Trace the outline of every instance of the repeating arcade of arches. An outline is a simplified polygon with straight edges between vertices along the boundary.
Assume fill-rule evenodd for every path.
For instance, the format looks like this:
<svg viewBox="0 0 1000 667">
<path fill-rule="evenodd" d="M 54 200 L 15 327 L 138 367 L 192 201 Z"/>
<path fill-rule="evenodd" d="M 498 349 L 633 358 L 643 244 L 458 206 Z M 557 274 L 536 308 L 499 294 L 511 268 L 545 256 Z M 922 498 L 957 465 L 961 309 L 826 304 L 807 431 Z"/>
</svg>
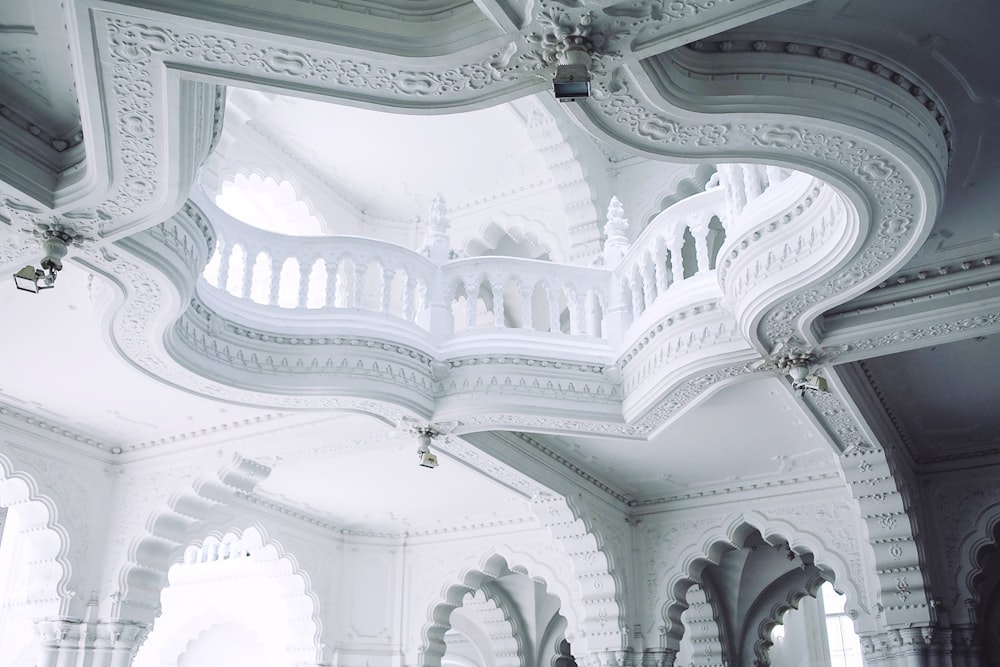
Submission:
<svg viewBox="0 0 1000 667">
<path fill-rule="evenodd" d="M 0 453 L 0 508 L 16 508 L 22 520 L 23 529 L 18 536 L 4 535 L 3 540 L 26 539 L 34 556 L 30 565 L 30 579 L 27 591 L 46 608 L 34 610 L 47 615 L 64 613 L 63 603 L 70 599 L 67 586 L 70 568 L 67 558 L 71 535 L 57 520 L 58 512 L 54 502 L 39 491 L 32 476 L 16 470 L 10 459 Z M 991 591 L 981 591 L 977 585 L 983 582 L 987 565 L 1000 549 L 1000 503 L 995 503 L 982 511 L 977 517 L 975 529 L 963 538 L 960 548 L 959 584 L 969 588 L 977 604 Z M 686 600 L 689 589 L 700 582 L 698 572 L 708 564 L 717 564 L 722 552 L 739 547 L 738 534 L 761 529 L 743 520 L 730 525 L 729 535 L 694 548 L 702 555 L 684 558 L 685 572 L 670 581 L 677 594 L 664 607 L 664 617 L 680 620 L 680 616 L 689 605 Z M 186 548 L 183 561 L 193 563 L 238 557 L 247 552 L 238 539 L 206 539 L 201 545 Z M 760 626 L 761 639 L 766 642 L 771 630 L 785 609 L 793 607 L 803 595 L 815 595 L 820 582 L 818 578 L 808 586 L 789 593 L 785 605 L 776 606 Z M 461 602 L 444 600 L 435 608 L 447 615 Z M 470 590 L 471 580 L 453 587 L 460 597 Z M 442 635 L 447 624 L 438 623 L 431 627 Z M 783 538 L 761 531 L 769 541 Z M 823 580 L 833 579 L 829 569 L 825 567 Z M 479 571 L 480 576 L 496 576 L 487 572 Z M 316 597 L 308 592 L 311 600 L 315 607 Z M 314 638 L 318 639 L 318 628 Z"/>
</svg>

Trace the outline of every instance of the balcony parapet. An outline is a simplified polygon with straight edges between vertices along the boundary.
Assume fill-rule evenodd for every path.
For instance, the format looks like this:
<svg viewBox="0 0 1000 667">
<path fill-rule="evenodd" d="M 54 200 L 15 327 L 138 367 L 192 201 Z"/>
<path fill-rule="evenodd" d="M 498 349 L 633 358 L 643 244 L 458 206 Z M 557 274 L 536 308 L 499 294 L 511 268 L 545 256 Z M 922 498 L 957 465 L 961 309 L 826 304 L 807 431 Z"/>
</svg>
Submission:
<svg viewBox="0 0 1000 667">
<path fill-rule="evenodd" d="M 131 258 L 137 276 L 139 264 L 154 269 L 161 296 L 172 290 L 179 309 L 158 342 L 156 331 L 141 326 L 143 305 L 127 300 L 115 334 L 123 353 L 135 363 L 192 390 L 238 402 L 294 408 L 345 408 L 377 413 L 390 420 L 409 415 L 460 422 L 463 429 L 516 428 L 550 432 L 577 431 L 645 438 L 711 388 L 754 373 L 760 354 L 738 325 L 738 310 L 727 300 L 721 265 L 735 239 L 757 228 L 755 206 L 771 215 L 770 199 L 792 207 L 818 182 L 809 176 L 749 164 L 724 169 L 717 184 L 664 210 L 629 244 L 622 232 L 628 223 L 619 209 L 617 247 L 606 266 L 579 266 L 512 257 L 431 258 L 398 245 L 361 237 L 291 237 L 247 227 L 201 198 L 159 227 L 130 238 L 119 248 Z M 813 223 L 814 208 L 799 203 L 805 212 L 799 224 Z M 217 240 L 211 261 L 203 251 L 213 232 Z"/>
</svg>

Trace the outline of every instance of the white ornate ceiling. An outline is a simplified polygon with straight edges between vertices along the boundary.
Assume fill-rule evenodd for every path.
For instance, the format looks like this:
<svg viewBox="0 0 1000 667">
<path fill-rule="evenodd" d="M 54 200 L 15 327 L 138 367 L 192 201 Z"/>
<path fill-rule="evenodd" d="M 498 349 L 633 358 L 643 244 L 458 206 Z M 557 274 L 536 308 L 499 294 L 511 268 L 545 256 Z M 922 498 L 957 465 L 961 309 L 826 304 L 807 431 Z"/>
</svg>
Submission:
<svg viewBox="0 0 1000 667">
<path fill-rule="evenodd" d="M 38 259 L 40 226 L 60 222 L 88 236 L 53 291 L 36 297 L 0 292 L 0 306 L 19 326 L 4 328 L 5 369 L 0 388 L 10 406 L 85 434 L 127 457 L 252 433 L 272 414 L 297 425 L 345 408 L 396 422 L 404 417 L 455 424 L 460 432 L 523 430 L 536 461 L 513 466 L 569 469 L 580 483 L 609 484 L 623 502 L 680 496 L 675 487 L 709 490 L 786 478 L 819 450 L 846 450 L 872 439 L 858 407 L 873 398 L 857 362 L 866 358 L 879 385 L 923 386 L 942 373 L 941 357 L 914 348 L 942 344 L 952 368 L 980 359 L 979 348 L 959 340 L 997 331 L 996 265 L 997 85 L 981 53 L 996 7 L 981 1 L 977 20 L 961 19 L 943 3 L 741 0 L 626 3 L 486 0 L 470 3 L 289 3 L 277 17 L 264 2 L 80 2 L 6 4 L 0 15 L 12 48 L 0 56 L 1 139 L 9 157 L 0 164 L 0 266 L 6 272 Z M 426 319 L 332 309 L 319 312 L 242 302 L 198 279 L 223 224 L 187 201 L 207 156 L 266 153 L 268 143 L 319 192 L 326 180 L 340 187 L 326 226 L 336 232 L 339 214 L 396 223 L 427 215 L 428 195 L 441 190 L 457 213 L 483 210 L 519 186 L 532 194 L 533 219 L 520 207 L 494 221 L 482 217 L 459 245 L 489 254 L 501 246 L 497 229 L 516 230 L 559 261 L 545 265 L 490 259 L 440 264 L 392 250 L 379 265 L 411 269 L 439 300 Z M 728 234 L 709 278 L 673 273 L 679 288 L 666 292 L 665 236 L 625 257 L 621 269 L 579 266 L 599 253 L 611 194 L 629 199 L 625 214 L 644 224 L 698 176 L 697 163 L 776 163 L 784 169 L 723 168 Z M 582 285 L 601 297 L 602 330 L 582 335 L 585 299 L 565 303 L 566 324 L 478 331 L 440 325 L 457 311 L 445 296 L 490 295 L 483 319 L 507 296 L 502 283 L 479 289 L 491 274 L 557 281 L 550 294 Z M 321 485 L 341 474 L 327 461 L 313 469 L 277 468 L 261 491 L 352 525 L 405 526 L 407 519 L 357 516 Z M 588 25 L 595 93 L 590 100 L 562 107 L 531 95 L 546 95 L 559 37 Z M 815 349 L 835 392 L 797 399 L 779 384 L 769 363 L 789 341 Z M 775 188 L 734 208 L 738 188 L 763 174 Z M 368 135 L 367 121 L 387 111 L 402 112 Z M 454 474 L 455 492 L 468 493 L 477 477 Z M 353 258 L 375 256 L 386 247 L 362 243 Z M 677 460 L 690 442 L 698 442 L 699 458 Z M 224 85 L 235 99 L 223 127 Z M 355 464 L 366 471 L 379 466 L 375 452 Z M 564 305 L 536 309 L 558 321 Z M 224 165 L 209 163 L 212 176 L 225 180 Z M 899 429 L 923 428 L 909 414 Z M 329 102 L 352 106 L 332 115 Z M 649 160 L 690 164 L 660 168 Z M 411 228 L 408 248 L 423 241 Z"/>
</svg>

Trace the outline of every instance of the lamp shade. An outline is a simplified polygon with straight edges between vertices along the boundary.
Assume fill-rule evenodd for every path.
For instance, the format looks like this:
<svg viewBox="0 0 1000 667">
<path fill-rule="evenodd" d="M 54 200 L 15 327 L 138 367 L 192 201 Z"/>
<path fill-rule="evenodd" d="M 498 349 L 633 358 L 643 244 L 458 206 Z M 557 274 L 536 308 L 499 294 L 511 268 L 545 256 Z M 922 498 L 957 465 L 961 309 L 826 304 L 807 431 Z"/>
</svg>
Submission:
<svg viewBox="0 0 1000 667">
<path fill-rule="evenodd" d="M 31 265 L 25 267 L 13 275 L 16 288 L 20 290 L 36 293 L 40 290 L 38 284 L 39 272 Z"/>
</svg>

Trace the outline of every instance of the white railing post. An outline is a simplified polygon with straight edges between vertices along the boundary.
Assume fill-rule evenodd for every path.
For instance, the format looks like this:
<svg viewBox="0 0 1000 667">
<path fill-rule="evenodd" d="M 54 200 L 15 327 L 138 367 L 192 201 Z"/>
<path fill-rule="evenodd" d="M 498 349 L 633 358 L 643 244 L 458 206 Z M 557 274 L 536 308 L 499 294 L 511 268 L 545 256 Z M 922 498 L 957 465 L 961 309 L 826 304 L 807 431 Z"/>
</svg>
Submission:
<svg viewBox="0 0 1000 667">
<path fill-rule="evenodd" d="M 336 260 L 331 256 L 324 256 L 324 268 L 326 275 L 326 282 L 323 308 L 332 308 L 336 306 L 336 299 L 338 266 Z"/>
<path fill-rule="evenodd" d="M 649 307 L 659 295 L 656 289 L 654 276 L 655 270 L 650 256 L 648 260 L 643 262 L 641 268 L 642 283 L 644 295 L 644 301 L 645 309 Z"/>
<path fill-rule="evenodd" d="M 403 283 L 403 292 L 401 296 L 401 315 L 404 320 L 411 321 L 414 319 L 414 300 L 415 280 L 407 271 Z"/>
<path fill-rule="evenodd" d="M 644 303 L 640 278 L 637 269 L 630 272 L 628 279 L 628 283 L 631 294 L 631 313 L 633 322 L 640 317 L 644 309 Z"/>
<path fill-rule="evenodd" d="M 220 258 L 216 280 L 216 287 L 225 291 L 228 277 L 230 262 L 230 258 L 232 250 L 232 245 L 227 244 L 224 239 L 220 236 L 218 243 L 218 251 Z"/>
<path fill-rule="evenodd" d="M 253 270 L 256 258 L 256 253 L 251 246 L 244 247 L 245 255 L 240 284 L 240 292 L 239 296 L 244 299 L 249 298 L 250 294 Z"/>
<path fill-rule="evenodd" d="M 502 279 L 496 276 L 492 276 L 487 278 L 491 283 L 491 287 L 493 302 L 493 316 L 495 328 L 506 328 L 504 296 L 504 283 Z"/>
<path fill-rule="evenodd" d="M 406 290 L 404 297 L 404 314 L 411 312 L 418 305 L 414 303 L 413 293 L 423 286 L 423 297 L 420 309 L 416 318 L 417 324 L 426 330 L 432 342 L 441 343 L 455 332 L 455 325 L 452 304 L 454 297 L 454 287 L 450 284 L 446 284 L 441 267 L 437 267 L 431 278 L 425 283 L 419 283 L 413 279 L 408 277 Z"/>
<path fill-rule="evenodd" d="M 464 283 L 466 298 L 466 330 L 473 330 L 476 326 L 478 306 L 478 296 L 480 289 L 480 284 L 478 280 L 471 277 L 465 280 Z"/>
<path fill-rule="evenodd" d="M 312 262 L 309 262 L 300 260 L 298 263 L 299 279 L 299 288 L 297 296 L 297 308 L 306 308 L 308 302 L 309 284 L 312 271 Z"/>
<path fill-rule="evenodd" d="M 567 297 L 569 306 L 570 324 L 570 333 L 573 335 L 583 335 L 587 333 L 586 328 L 586 323 L 583 317 L 583 295 L 576 289 L 570 288 Z"/>
<path fill-rule="evenodd" d="M 280 274 L 283 261 L 279 262 L 277 257 L 272 254 L 269 255 L 270 265 L 270 281 L 267 300 L 267 305 L 277 305 L 281 278 Z"/>
<path fill-rule="evenodd" d="M 655 242 L 653 256 L 655 278 L 658 296 L 666 292 L 670 284 L 669 275 L 666 270 L 667 252 L 666 246 L 662 237 L 658 237 Z"/>
<path fill-rule="evenodd" d="M 548 304 L 548 315 L 549 325 L 548 329 L 550 332 L 557 333 L 561 332 L 560 313 L 560 290 L 546 283 L 546 289 Z"/>
<path fill-rule="evenodd" d="M 394 277 L 394 273 L 387 270 L 386 266 L 380 262 L 379 267 L 379 289 L 378 312 L 385 313 L 390 311 L 390 305 L 392 282 Z"/>
<path fill-rule="evenodd" d="M 708 244 L 708 240 L 710 219 L 703 214 L 689 222 L 689 228 L 694 239 L 695 243 L 697 266 L 696 273 L 701 273 L 710 270 L 710 260 Z"/>
<path fill-rule="evenodd" d="M 677 224 L 672 231 L 671 237 L 668 241 L 668 248 L 670 256 L 672 276 L 672 283 L 676 284 L 684 280 L 683 249 L 683 233 L 685 229 L 684 225 Z"/>
<path fill-rule="evenodd" d="M 353 271 L 354 277 L 353 291 L 350 302 L 349 307 L 360 309 L 364 307 L 364 299 L 365 279 L 367 268 L 363 257 L 357 257 L 354 261 Z"/>
<path fill-rule="evenodd" d="M 533 308 L 534 284 L 527 284 L 522 281 L 519 287 L 522 309 L 521 325 L 523 329 L 530 330 L 534 328 L 533 319 Z"/>
</svg>

